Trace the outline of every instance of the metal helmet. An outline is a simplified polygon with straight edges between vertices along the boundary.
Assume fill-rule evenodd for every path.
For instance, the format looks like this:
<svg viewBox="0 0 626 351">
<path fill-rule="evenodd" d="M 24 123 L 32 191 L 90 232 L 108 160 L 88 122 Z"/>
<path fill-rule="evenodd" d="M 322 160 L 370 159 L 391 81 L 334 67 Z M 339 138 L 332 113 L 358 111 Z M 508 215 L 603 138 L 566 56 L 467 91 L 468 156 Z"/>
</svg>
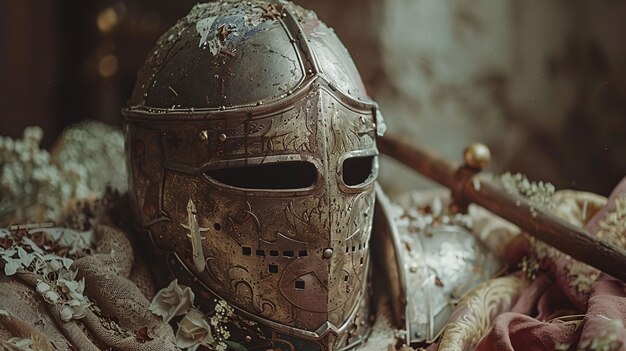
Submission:
<svg viewBox="0 0 626 351">
<path fill-rule="evenodd" d="M 374 184 L 377 174 L 376 133 L 384 127 L 374 103 L 368 97 L 351 58 L 332 30 L 320 21 L 315 14 L 289 2 L 248 1 L 222 1 L 198 5 L 160 38 L 140 72 L 125 115 L 128 170 L 134 216 L 155 247 L 165 253 L 167 266 L 172 275 L 193 286 L 208 305 L 217 297 L 233 305 L 240 321 L 230 329 L 231 338 L 248 349 L 309 350 L 345 349 L 363 340 L 369 331 L 368 300 L 369 241 L 374 207 Z"/>
</svg>

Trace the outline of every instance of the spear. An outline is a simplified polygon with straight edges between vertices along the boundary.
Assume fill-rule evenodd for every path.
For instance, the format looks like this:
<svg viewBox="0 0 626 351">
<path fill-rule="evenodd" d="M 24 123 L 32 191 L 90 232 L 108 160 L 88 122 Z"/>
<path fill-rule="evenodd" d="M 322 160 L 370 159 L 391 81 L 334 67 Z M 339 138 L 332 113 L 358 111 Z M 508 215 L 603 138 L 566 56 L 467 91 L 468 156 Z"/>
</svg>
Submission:
<svg viewBox="0 0 626 351">
<path fill-rule="evenodd" d="M 379 138 L 377 142 L 381 152 L 396 159 L 405 165 L 432 180 L 450 189 L 456 203 L 463 205 L 473 202 L 516 225 L 529 234 L 568 255 L 619 279 L 626 282 L 626 251 L 616 247 L 591 235 L 583 229 L 572 225 L 550 213 L 532 205 L 526 198 L 507 192 L 500 184 L 480 173 L 482 169 L 490 160 L 490 150 L 482 144 L 472 144 L 464 152 L 464 165 L 458 166 L 428 150 L 416 146 L 405 139 L 392 135 Z"/>
</svg>

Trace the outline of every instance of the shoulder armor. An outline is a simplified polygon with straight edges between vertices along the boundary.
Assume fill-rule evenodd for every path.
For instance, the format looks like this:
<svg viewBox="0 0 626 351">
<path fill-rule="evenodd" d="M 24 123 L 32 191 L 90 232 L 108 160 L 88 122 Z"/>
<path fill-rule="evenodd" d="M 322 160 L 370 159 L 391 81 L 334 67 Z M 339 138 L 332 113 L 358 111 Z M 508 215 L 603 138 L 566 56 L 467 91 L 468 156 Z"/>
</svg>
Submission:
<svg viewBox="0 0 626 351">
<path fill-rule="evenodd" d="M 447 215 L 439 209 L 423 207 L 437 214 L 421 214 L 415 203 L 403 207 L 391 202 L 377 186 L 372 248 L 377 262 L 377 266 L 386 272 L 387 284 L 391 297 L 392 313 L 395 325 L 405 332 L 403 336 L 407 344 L 426 342 L 432 342 L 439 336 L 459 299 L 474 286 L 492 277 L 502 270 L 504 266 L 482 243 L 469 229 L 468 217 L 461 215 Z"/>
</svg>

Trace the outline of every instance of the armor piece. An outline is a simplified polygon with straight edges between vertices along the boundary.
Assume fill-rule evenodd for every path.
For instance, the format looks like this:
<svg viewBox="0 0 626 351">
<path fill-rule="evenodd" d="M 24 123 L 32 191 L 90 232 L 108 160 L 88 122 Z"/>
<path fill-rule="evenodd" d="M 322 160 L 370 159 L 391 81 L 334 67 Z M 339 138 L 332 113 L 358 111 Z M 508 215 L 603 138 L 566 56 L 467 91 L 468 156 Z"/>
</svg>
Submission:
<svg viewBox="0 0 626 351">
<path fill-rule="evenodd" d="M 232 339 L 249 349 L 306 350 L 338 350 L 358 344 L 369 333 L 367 277 L 370 263 L 369 244 L 374 208 L 374 184 L 378 170 L 376 137 L 383 127 L 375 104 L 369 99 L 350 56 L 334 34 L 314 14 L 288 2 L 247 1 L 222 1 L 199 5 L 160 38 L 139 75 L 126 115 L 127 160 L 134 217 L 157 249 L 164 254 L 168 270 L 186 284 L 193 285 L 206 304 L 219 297 L 234 306 L 242 322 L 232 326 Z"/>
<path fill-rule="evenodd" d="M 432 206 L 428 206 L 429 211 L 438 212 L 433 215 L 418 212 L 419 204 L 411 201 L 403 206 L 390 202 L 378 186 L 376 192 L 377 196 L 375 209 L 374 232 L 372 244 L 379 268 L 387 272 L 387 285 L 391 294 L 402 298 L 392 300 L 392 310 L 397 328 L 403 331 L 403 340 L 407 344 L 433 343 L 442 332 L 458 301 L 469 291 L 480 283 L 502 273 L 505 267 L 469 229 L 471 222 L 469 217 L 459 214 L 454 216 L 446 214 L 440 198 L 436 196 Z M 433 211 L 432 207 L 440 208 Z"/>
</svg>

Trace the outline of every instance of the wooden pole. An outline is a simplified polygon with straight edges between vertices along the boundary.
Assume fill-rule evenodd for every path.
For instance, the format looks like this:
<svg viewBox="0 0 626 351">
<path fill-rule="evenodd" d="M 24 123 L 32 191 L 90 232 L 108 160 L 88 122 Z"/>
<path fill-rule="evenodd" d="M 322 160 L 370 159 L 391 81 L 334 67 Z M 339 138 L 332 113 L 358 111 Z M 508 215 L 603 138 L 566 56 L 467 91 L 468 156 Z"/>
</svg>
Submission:
<svg viewBox="0 0 626 351">
<path fill-rule="evenodd" d="M 432 180 L 450 189 L 455 199 L 475 203 L 516 225 L 529 234 L 580 261 L 588 264 L 616 278 L 626 281 L 626 252 L 587 233 L 584 229 L 576 227 L 560 219 L 554 215 L 533 206 L 527 199 L 507 192 L 496 182 L 465 166 L 458 167 L 449 161 L 429 151 L 417 147 L 405 139 L 393 136 L 386 136 L 378 139 L 378 146 L 381 152 L 390 156 Z"/>
</svg>

